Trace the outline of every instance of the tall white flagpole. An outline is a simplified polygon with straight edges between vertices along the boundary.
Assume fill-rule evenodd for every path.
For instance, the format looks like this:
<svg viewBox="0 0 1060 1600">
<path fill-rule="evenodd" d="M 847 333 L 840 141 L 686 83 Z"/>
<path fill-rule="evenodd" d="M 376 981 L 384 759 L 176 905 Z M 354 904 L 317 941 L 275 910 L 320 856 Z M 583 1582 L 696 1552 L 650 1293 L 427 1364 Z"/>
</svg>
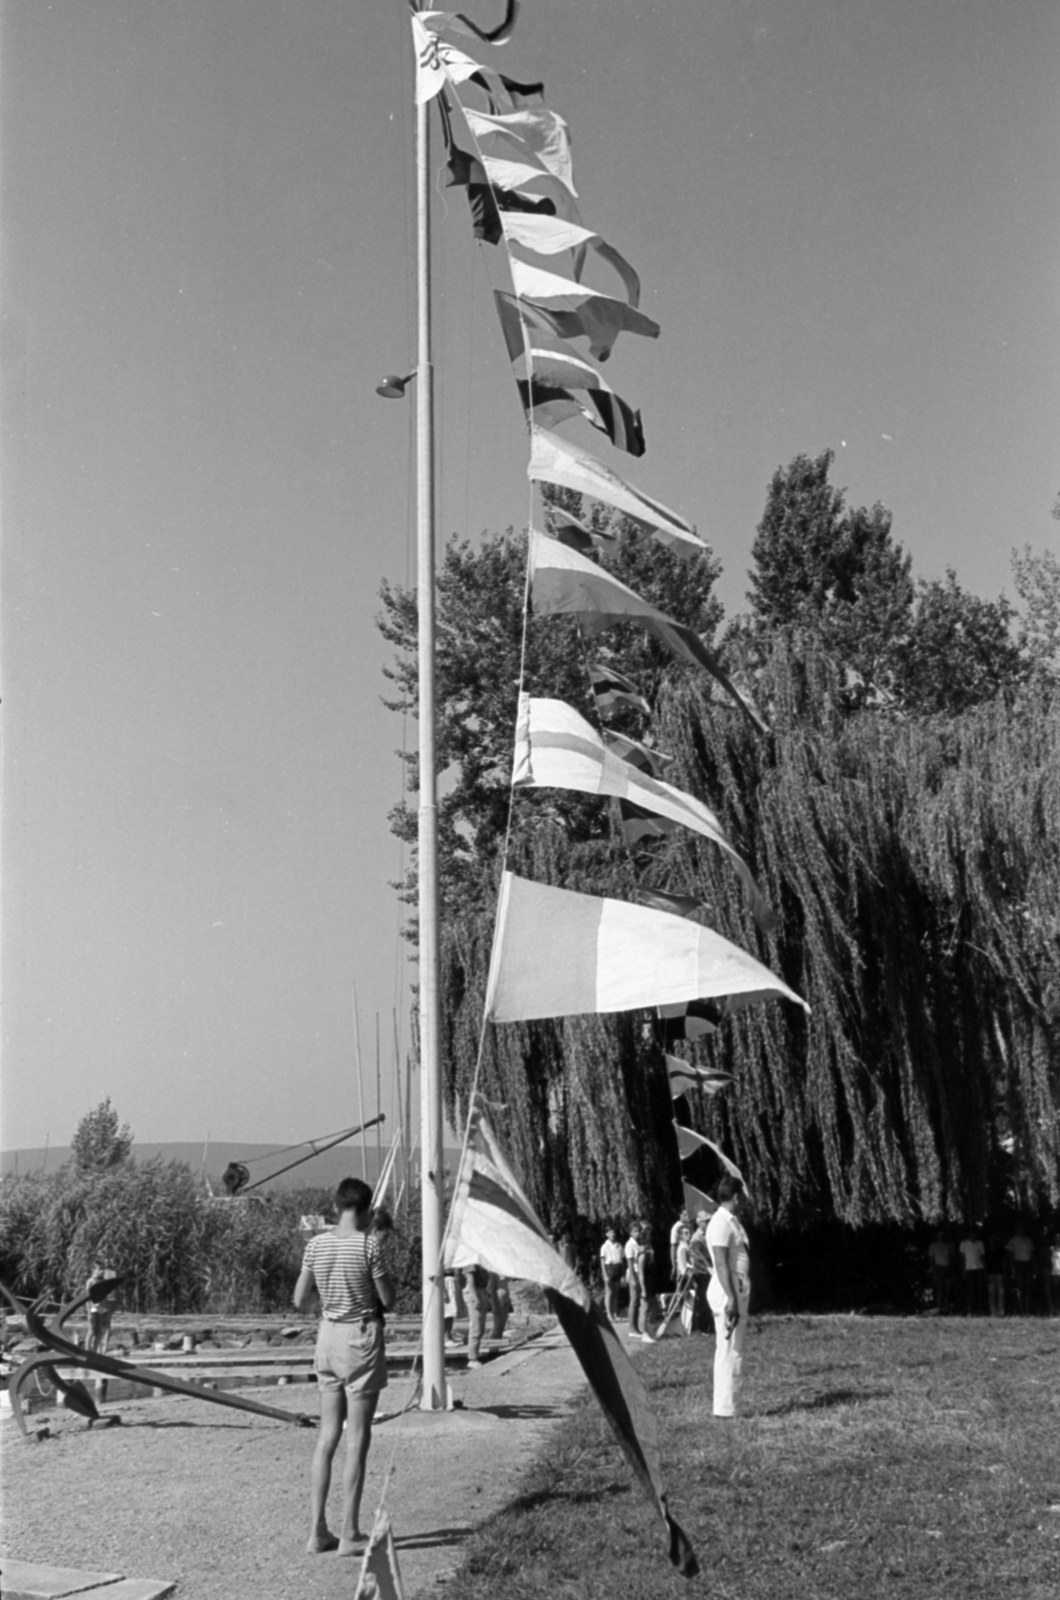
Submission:
<svg viewBox="0 0 1060 1600">
<path fill-rule="evenodd" d="M 434 670 L 435 648 L 435 519 L 433 370 L 431 344 L 429 102 L 416 105 L 418 281 L 417 432 L 418 659 L 419 728 L 418 885 L 419 989 L 421 1089 L 421 1187 L 422 1205 L 423 1381 L 420 1405 L 423 1410 L 445 1409 L 447 1398 L 444 1351 L 444 1303 L 441 1254 L 445 1200 L 438 971 L 438 880 Z"/>
</svg>

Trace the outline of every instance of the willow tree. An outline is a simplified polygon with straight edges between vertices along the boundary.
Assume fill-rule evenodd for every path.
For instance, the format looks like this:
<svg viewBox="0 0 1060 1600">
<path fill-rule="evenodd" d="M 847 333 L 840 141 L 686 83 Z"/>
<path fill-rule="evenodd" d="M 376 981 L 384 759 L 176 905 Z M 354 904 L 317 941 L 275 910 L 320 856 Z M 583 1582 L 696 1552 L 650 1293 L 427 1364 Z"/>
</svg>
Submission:
<svg viewBox="0 0 1060 1600">
<path fill-rule="evenodd" d="M 695 884 L 717 929 L 763 956 L 812 1006 L 810 1017 L 779 1005 L 732 1016 L 706 1049 L 735 1079 L 724 1100 L 696 1107 L 698 1124 L 720 1136 L 751 1171 L 773 1221 L 783 1227 L 830 1215 L 852 1224 L 983 1215 L 1007 1202 L 1037 1211 L 1060 1200 L 1060 697 L 1046 689 L 995 700 L 957 717 L 910 720 L 874 713 L 844 716 L 838 674 L 812 640 L 781 633 L 758 686 L 774 727 L 769 741 L 755 740 L 689 676 L 668 686 L 658 709 L 660 736 L 677 755 L 675 783 L 712 800 L 749 860 L 779 917 L 776 933 L 763 941 L 730 872 L 700 840 L 681 836 L 668 843 L 664 869 L 671 886 Z"/>
<path fill-rule="evenodd" d="M 591 717 L 583 641 L 569 618 L 532 620 L 521 658 L 525 540 L 512 534 L 447 548 L 439 581 L 440 760 L 453 774 L 443 805 L 442 997 L 447 1108 L 458 1126 L 481 1049 L 483 1094 L 542 1216 L 561 1235 L 648 1207 L 654 1215 L 681 1195 L 665 1069 L 653 1018 L 644 1012 L 482 1028 L 495 895 L 502 863 L 539 881 L 628 900 L 645 881 L 700 896 L 710 925 L 757 955 L 812 1005 L 811 1016 L 778 1001 L 724 1018 L 714 1039 L 687 1049 L 734 1073 L 725 1097 L 691 1105 L 686 1116 L 728 1146 L 753 1183 L 763 1220 L 791 1228 L 833 1218 L 855 1225 L 980 1214 L 1009 1200 L 1033 1209 L 1060 1201 L 1060 706 L 1044 678 L 957 714 L 900 717 L 892 702 L 851 699 L 839 641 L 848 634 L 845 611 L 830 631 L 806 626 L 813 608 L 770 630 L 733 632 L 730 666 L 743 669 L 773 729 L 765 738 L 716 697 L 700 670 L 673 663 L 635 624 L 618 624 L 593 648 L 636 679 L 654 707 L 650 734 L 673 759 L 667 779 L 715 808 L 770 900 L 778 922 L 768 937 L 757 929 L 738 878 L 709 842 L 684 833 L 627 850 L 606 803 L 562 792 L 508 790 L 520 671 L 528 692 L 561 697 Z M 711 558 L 687 566 L 620 528 L 606 563 L 619 577 L 710 639 L 719 619 Z M 872 579 L 847 602 L 855 611 L 887 578 L 904 627 L 916 624 L 907 561 L 889 546 L 889 521 L 880 510 L 858 515 L 849 543 Z M 382 630 L 397 648 L 394 707 L 413 709 L 415 675 L 415 596 L 386 587 Z"/>
</svg>

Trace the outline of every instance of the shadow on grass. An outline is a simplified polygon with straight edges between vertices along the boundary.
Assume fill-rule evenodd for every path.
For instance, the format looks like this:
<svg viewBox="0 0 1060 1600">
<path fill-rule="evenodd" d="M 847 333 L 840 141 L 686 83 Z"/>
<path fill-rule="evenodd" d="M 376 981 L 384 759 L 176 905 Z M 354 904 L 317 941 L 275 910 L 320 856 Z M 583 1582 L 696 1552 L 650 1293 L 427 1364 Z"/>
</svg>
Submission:
<svg viewBox="0 0 1060 1600">
<path fill-rule="evenodd" d="M 792 1399 L 777 1406 L 762 1410 L 758 1414 L 764 1416 L 777 1417 L 805 1411 L 821 1411 L 874 1399 L 886 1398 L 894 1394 L 891 1388 L 871 1389 L 844 1388 L 832 1390 L 806 1398 Z"/>
<path fill-rule="evenodd" d="M 395 1546 L 400 1551 L 449 1547 L 459 1545 L 467 1539 L 469 1530 L 467 1526 L 457 1526 L 430 1530 L 406 1536 L 395 1536 Z"/>
<path fill-rule="evenodd" d="M 629 1485 L 619 1483 L 610 1483 L 596 1488 L 569 1489 L 554 1485 L 526 1491 L 507 1504 L 504 1509 L 505 1513 L 516 1511 L 526 1512 L 551 1504 L 564 1503 L 570 1505 L 584 1505 L 604 1502 L 629 1493 Z"/>
</svg>

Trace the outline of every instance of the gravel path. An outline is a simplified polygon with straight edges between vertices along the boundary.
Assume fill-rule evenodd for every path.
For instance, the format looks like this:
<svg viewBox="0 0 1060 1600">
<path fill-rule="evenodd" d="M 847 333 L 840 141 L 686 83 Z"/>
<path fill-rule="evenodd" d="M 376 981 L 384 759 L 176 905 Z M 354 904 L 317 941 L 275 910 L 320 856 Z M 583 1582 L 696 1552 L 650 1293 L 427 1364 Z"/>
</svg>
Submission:
<svg viewBox="0 0 1060 1600">
<path fill-rule="evenodd" d="M 9 1417 L 2 1424 L 4 1523 L 0 1552 L 15 1559 L 178 1580 L 177 1600 L 351 1600 L 360 1562 L 304 1555 L 312 1432 L 189 1399 L 127 1401 L 104 1409 L 120 1414 L 123 1426 L 100 1430 L 62 1412 L 37 1414 L 30 1425 L 49 1424 L 53 1437 L 26 1445 Z M 394 1463 L 388 1498 L 407 1597 L 432 1595 L 457 1566 L 467 1531 L 512 1498 L 525 1467 L 585 1381 L 562 1335 L 546 1336 L 473 1372 L 451 1376 L 454 1395 L 466 1407 L 441 1416 L 415 1412 L 377 1427 L 373 1438 L 362 1522 L 369 1527 L 387 1469 Z M 300 1385 L 246 1392 L 295 1411 L 316 1412 L 315 1389 Z M 393 1377 L 380 1409 L 397 1409 L 409 1395 L 409 1379 Z"/>
</svg>

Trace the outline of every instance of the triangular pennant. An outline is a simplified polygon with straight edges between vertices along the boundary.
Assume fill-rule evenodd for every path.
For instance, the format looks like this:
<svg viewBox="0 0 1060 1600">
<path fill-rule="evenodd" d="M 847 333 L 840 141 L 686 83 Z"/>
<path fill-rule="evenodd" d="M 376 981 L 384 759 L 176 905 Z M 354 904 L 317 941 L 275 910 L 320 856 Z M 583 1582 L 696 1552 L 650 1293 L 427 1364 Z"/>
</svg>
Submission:
<svg viewBox="0 0 1060 1600">
<path fill-rule="evenodd" d="M 513 257 L 510 264 L 516 295 L 561 337 L 569 339 L 584 337 L 590 341 L 590 355 L 601 361 L 608 359 L 619 333 L 626 331 L 653 338 L 659 336 L 659 325 L 624 302 L 599 293 L 576 282 L 532 266 Z M 552 301 L 554 305 L 544 306 L 541 301 Z"/>
<path fill-rule="evenodd" d="M 502 1276 L 533 1281 L 587 1305 L 590 1297 L 574 1271 L 557 1252 L 509 1166 L 487 1119 L 477 1111 L 473 1111 L 457 1179 L 445 1247 L 446 1266 L 469 1259 Z"/>
<path fill-rule="evenodd" d="M 628 306 L 634 310 L 638 307 L 641 289 L 639 276 L 626 258 L 614 247 L 592 230 L 583 225 L 579 215 L 571 216 L 563 215 L 567 208 L 558 200 L 548 208 L 557 214 L 550 224 L 536 219 L 526 222 L 514 221 L 506 231 L 508 241 L 540 254 L 551 255 L 570 250 L 576 251 L 574 267 L 576 279 L 580 280 L 586 249 L 591 248 L 618 273 L 626 290 Z"/>
<path fill-rule="evenodd" d="M 475 1108 L 471 1112 L 447 1236 L 446 1262 L 473 1259 L 488 1270 L 542 1285 L 632 1470 L 666 1522 L 670 1541 L 670 1559 L 687 1577 L 699 1570 L 690 1544 L 669 1513 L 660 1467 L 656 1425 L 644 1387 L 610 1324 L 577 1276 L 553 1247 L 509 1165 L 488 1120 Z"/>
<path fill-rule="evenodd" d="M 685 1208 L 691 1218 L 696 1218 L 705 1211 L 709 1217 L 717 1210 L 717 1202 L 697 1188 L 682 1180 L 682 1185 Z"/>
<path fill-rule="evenodd" d="M 678 623 L 649 603 L 591 559 L 552 540 L 532 529 L 530 551 L 534 615 L 575 614 L 595 619 L 594 632 L 620 618 L 635 618 L 677 658 L 706 669 L 760 731 L 769 731 L 751 702 L 739 692 L 715 655 L 693 629 Z M 536 439 L 542 430 L 534 430 Z"/>
<path fill-rule="evenodd" d="M 402 1582 L 390 1516 L 382 1505 L 377 1513 L 363 1561 L 354 1600 L 406 1600 Z"/>
<path fill-rule="evenodd" d="M 556 334 L 549 320 L 515 298 L 500 291 L 494 291 L 494 298 L 509 358 L 524 373 L 528 364 L 535 382 L 570 387 L 609 387 L 598 372 L 565 340 Z"/>
<path fill-rule="evenodd" d="M 530 480 L 557 484 L 603 502 L 652 529 L 656 538 L 665 546 L 687 555 L 708 549 L 692 527 L 667 508 L 627 483 L 595 457 L 543 428 L 532 429 L 532 450 L 528 473 Z"/>
<path fill-rule="evenodd" d="M 616 900 L 577 893 L 526 880 L 505 871 L 501 882 L 486 998 L 486 1015 L 496 1022 L 632 1010 L 644 1006 L 662 1006 L 700 997 L 728 996 L 733 1007 L 781 995 L 805 1007 L 800 997 L 752 956 L 702 924 Z"/>
<path fill-rule="evenodd" d="M 562 788 L 591 794 L 615 796 L 620 802 L 624 836 L 630 844 L 643 837 L 659 837 L 681 825 L 711 840 L 731 859 L 759 916 L 768 910 L 747 866 L 730 843 L 716 816 L 703 802 L 641 770 L 615 755 L 596 731 L 574 708 L 559 700 L 520 695 L 512 781 L 514 787 Z"/>
<path fill-rule="evenodd" d="M 714 1142 L 693 1130 L 674 1122 L 673 1124 L 677 1138 L 679 1155 L 682 1160 L 686 1160 L 704 1148 L 709 1149 L 717 1158 L 727 1173 L 736 1178 L 742 1183 L 745 1181 L 740 1170 L 721 1150 Z"/>
<path fill-rule="evenodd" d="M 530 109 L 524 108 L 502 115 L 491 115 L 465 108 L 465 117 L 476 140 L 501 133 L 535 158 L 545 169 L 562 182 L 572 195 L 578 194 L 573 182 L 569 134 L 566 120 L 550 109 Z"/>
</svg>

